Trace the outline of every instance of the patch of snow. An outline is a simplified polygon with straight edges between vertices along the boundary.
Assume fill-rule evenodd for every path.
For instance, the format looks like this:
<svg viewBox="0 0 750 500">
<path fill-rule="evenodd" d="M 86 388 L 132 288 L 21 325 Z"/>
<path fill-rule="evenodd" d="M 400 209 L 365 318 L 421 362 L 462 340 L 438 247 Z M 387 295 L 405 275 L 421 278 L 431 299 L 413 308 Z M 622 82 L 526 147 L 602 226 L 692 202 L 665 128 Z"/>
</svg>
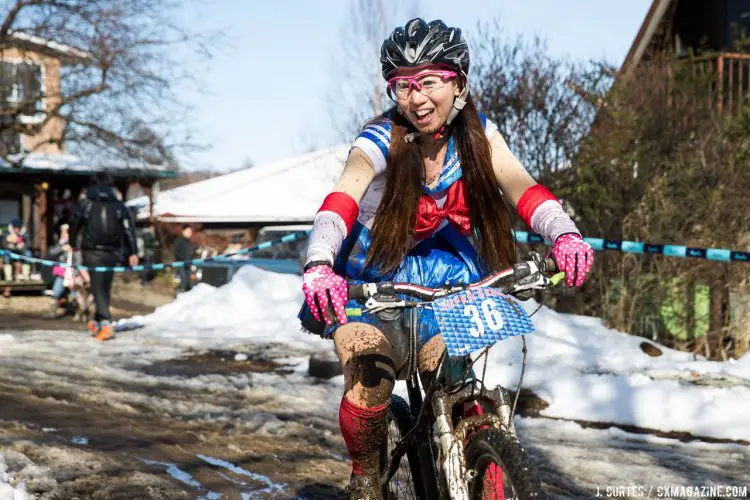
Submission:
<svg viewBox="0 0 750 500">
<path fill-rule="evenodd" d="M 8 471 L 8 467 L 2 453 L 0 453 L 0 500 L 26 500 L 29 498 L 25 490 L 25 484 L 22 482 L 15 486 L 11 485 L 14 483 L 14 473 Z"/>
<path fill-rule="evenodd" d="M 575 422 L 567 420 L 559 420 L 543 418 L 532 418 L 515 415 L 514 424 L 518 432 L 522 434 L 532 434 L 536 431 L 543 430 L 569 438 L 585 439 L 602 443 L 617 441 L 652 443 L 675 448 L 686 448 L 729 452 L 750 453 L 748 446 L 735 443 L 713 443 L 697 440 L 685 442 L 675 439 L 646 434 L 628 432 L 614 426 L 607 429 L 586 428 Z"/>
<path fill-rule="evenodd" d="M 528 353 L 523 385 L 550 404 L 541 414 L 549 417 L 629 425 L 665 431 L 679 431 L 707 437 L 750 440 L 750 426 L 745 425 L 750 409 L 750 354 L 736 361 L 716 362 L 697 359 L 691 354 L 674 350 L 606 327 L 599 318 L 558 313 L 543 306 L 532 318 L 537 331 L 526 337 Z M 281 346 L 299 354 L 333 349 L 333 342 L 301 332 L 296 315 L 303 301 L 300 276 L 273 273 L 248 265 L 238 271 L 229 284 L 219 288 L 201 285 L 150 315 L 129 320 L 144 327 L 136 332 L 144 342 L 207 348 L 220 348 L 239 343 Z M 510 337 L 490 350 L 485 382 L 490 386 L 500 384 L 515 390 L 521 367 L 521 337 Z M 294 373 L 284 378 L 287 383 L 273 389 L 295 393 L 314 387 L 305 377 L 307 363 L 304 359 L 294 363 Z M 322 399 L 335 408 L 341 396 L 333 387 L 343 389 L 343 377 L 338 376 L 325 385 L 333 394 Z M 640 348 L 643 343 L 652 344 L 662 352 L 661 356 L 651 357 Z M 724 378 L 722 385 L 701 385 L 694 382 Z M 538 304 L 531 300 L 520 304 L 530 313 Z M 253 374 L 256 382 L 276 374 Z M 396 394 L 404 394 L 403 384 L 398 384 Z M 483 369 L 481 361 L 476 371 Z"/>
<path fill-rule="evenodd" d="M 281 493 L 287 490 L 288 485 L 284 483 L 275 483 L 269 478 L 260 474 L 254 473 L 249 471 L 229 462 L 209 456 L 198 454 L 197 457 L 202 460 L 214 466 L 226 469 L 235 474 L 248 477 L 254 481 L 259 482 L 266 485 L 266 487 L 256 493 Z"/>
<path fill-rule="evenodd" d="M 304 299 L 300 285 L 300 276 L 268 272 L 252 265 L 246 265 L 239 269 L 228 284 L 218 288 L 203 284 L 199 284 L 189 292 L 179 295 L 175 301 L 160 307 L 151 315 L 132 318 L 118 322 L 141 327 L 150 327 L 147 335 L 185 341 L 189 338 L 194 346 L 213 347 L 219 345 L 226 346 L 229 341 L 241 342 L 248 341 L 258 344 L 267 343 L 283 343 L 288 346 L 313 351 L 331 348 L 332 342 L 313 335 L 302 333 L 296 315 Z"/>
<path fill-rule="evenodd" d="M 90 59 L 92 56 L 88 53 L 69 45 L 49 40 L 24 32 L 9 30 L 9 34 L 13 38 L 49 48 L 64 54 L 71 55 L 84 59 Z"/>
<path fill-rule="evenodd" d="M 194 479 L 192 475 L 182 470 L 173 463 L 157 461 L 147 459 L 139 458 L 139 460 L 149 465 L 156 465 L 164 468 L 167 474 L 186 485 L 196 488 L 203 488 L 202 484 Z"/>
<path fill-rule="evenodd" d="M 533 318 L 537 331 L 526 337 L 528 355 L 523 384 L 551 405 L 540 413 L 550 417 L 613 423 L 669 431 L 688 432 L 698 436 L 750 440 L 750 427 L 741 423 L 750 411 L 750 377 L 742 363 L 719 362 L 695 360 L 691 354 L 656 345 L 663 353 L 657 357 L 648 356 L 640 347 L 643 342 L 654 343 L 642 338 L 625 334 L 605 327 L 598 318 L 561 314 L 543 306 Z M 517 386 L 522 356 L 520 337 L 511 337 L 490 351 L 486 382 L 491 386 L 501 384 L 512 389 Z M 689 382 L 706 376 L 734 377 L 744 384 L 718 387 L 696 385 Z M 531 313 L 538 305 L 530 301 L 522 305 Z"/>
</svg>

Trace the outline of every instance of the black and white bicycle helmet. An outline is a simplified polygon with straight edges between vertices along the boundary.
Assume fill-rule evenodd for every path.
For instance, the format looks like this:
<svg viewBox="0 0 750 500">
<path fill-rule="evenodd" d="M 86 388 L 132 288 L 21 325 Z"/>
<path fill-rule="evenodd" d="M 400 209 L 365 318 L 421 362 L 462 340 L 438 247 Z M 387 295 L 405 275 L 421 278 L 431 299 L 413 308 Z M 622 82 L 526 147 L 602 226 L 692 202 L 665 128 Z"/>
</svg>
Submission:
<svg viewBox="0 0 750 500">
<path fill-rule="evenodd" d="M 427 23 L 419 17 L 410 21 L 403 27 L 397 27 L 383 43 L 381 49 L 381 61 L 383 77 L 388 80 L 397 69 L 408 67 L 415 67 L 426 64 L 437 64 L 449 67 L 468 75 L 470 61 L 468 45 L 459 28 L 449 27 L 441 20 L 437 20 Z"/>
<path fill-rule="evenodd" d="M 383 43 L 381 47 L 381 57 L 382 75 L 387 81 L 398 69 L 416 67 L 427 64 L 434 64 L 443 66 L 453 69 L 466 76 L 469 70 L 470 60 L 468 45 L 459 28 L 449 27 L 441 20 L 437 20 L 426 23 L 422 18 L 415 18 L 406 23 L 405 27 L 397 27 Z M 455 99 L 453 107 L 446 121 L 446 126 L 450 124 L 455 117 L 464 106 L 468 95 L 468 86 L 465 85 L 460 95 Z"/>
</svg>

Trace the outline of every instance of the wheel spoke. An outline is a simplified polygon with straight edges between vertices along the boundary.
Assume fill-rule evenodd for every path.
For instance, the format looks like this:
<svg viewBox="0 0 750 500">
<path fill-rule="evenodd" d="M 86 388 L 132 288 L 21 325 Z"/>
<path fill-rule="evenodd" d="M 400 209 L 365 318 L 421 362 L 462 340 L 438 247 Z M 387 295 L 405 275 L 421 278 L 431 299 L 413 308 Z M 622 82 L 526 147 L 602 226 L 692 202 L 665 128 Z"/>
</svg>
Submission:
<svg viewBox="0 0 750 500">
<path fill-rule="evenodd" d="M 415 499 L 416 497 L 413 480 L 410 469 L 405 455 L 400 460 L 398 469 L 390 481 L 388 486 L 389 496 L 388 500 Z M 388 456 L 390 460 L 390 454 L 401 437 L 395 422 L 391 420 L 389 422 L 388 445 Z"/>
</svg>

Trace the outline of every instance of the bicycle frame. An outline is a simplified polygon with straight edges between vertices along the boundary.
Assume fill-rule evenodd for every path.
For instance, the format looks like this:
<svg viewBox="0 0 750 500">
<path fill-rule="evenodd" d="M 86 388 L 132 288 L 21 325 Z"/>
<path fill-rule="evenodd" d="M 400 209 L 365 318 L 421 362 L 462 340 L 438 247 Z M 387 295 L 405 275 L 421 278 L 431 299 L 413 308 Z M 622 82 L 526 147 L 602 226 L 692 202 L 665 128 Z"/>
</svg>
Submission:
<svg viewBox="0 0 750 500">
<path fill-rule="evenodd" d="M 430 419 L 421 418 L 415 425 L 415 435 L 426 439 L 418 439 L 416 443 L 420 457 L 420 464 L 425 498 L 439 498 L 439 483 L 445 487 L 448 498 L 456 500 L 469 500 L 469 492 L 466 480 L 468 475 L 464 455 L 464 444 L 471 434 L 482 428 L 491 427 L 505 430 L 515 436 L 511 413 L 511 400 L 507 390 L 500 386 L 490 390 L 477 387 L 475 380 L 468 384 L 461 379 L 453 378 L 461 372 L 454 371 L 456 361 L 446 357 L 447 363 L 438 368 L 439 374 L 436 380 L 437 389 L 428 392 L 427 403 L 433 414 Z M 422 412 L 425 403 L 415 374 L 407 382 L 407 391 L 413 418 L 417 419 Z M 489 412 L 469 416 L 461 415 L 454 426 L 453 408 L 470 402 L 484 402 L 490 405 Z M 395 453 L 390 457 L 389 472 L 384 482 L 388 481 L 397 468 L 404 453 Z M 431 449 L 433 441 L 437 445 L 436 450 Z M 438 456 L 434 456 L 433 451 L 437 451 Z M 462 385 L 456 390 L 455 385 Z"/>
<path fill-rule="evenodd" d="M 440 486 L 445 487 L 444 496 L 454 500 L 469 500 L 469 482 L 474 479 L 467 474 L 464 445 L 474 432 L 487 427 L 502 429 L 515 437 L 511 400 L 507 389 L 501 386 L 488 390 L 484 385 L 484 381 L 476 378 L 470 365 L 466 364 L 467 357 L 455 361 L 444 354 L 437 371 L 437 378 L 423 396 L 415 373 L 407 381 L 407 389 L 414 427 L 396 446 L 391 456 L 387 474 L 382 483 L 387 483 L 396 471 L 401 460 L 410 444 L 416 446 L 420 457 L 420 467 L 422 475 L 422 485 L 415 485 L 424 497 L 431 499 L 440 497 Z M 509 291 L 523 293 L 559 282 L 560 276 L 550 280 L 543 273 L 546 267 L 554 269 L 554 263 L 546 264 L 535 257 L 534 267 L 509 287 Z M 374 289 L 370 288 L 367 310 L 376 311 L 414 306 L 406 301 L 383 303 L 378 301 Z M 479 405 L 475 415 L 465 415 L 463 409 L 454 426 L 454 409 L 460 404 L 462 409 L 469 402 Z M 430 418 L 425 417 L 425 403 L 431 411 Z M 490 407 L 486 413 L 480 408 L 483 402 Z M 364 285 L 360 290 L 367 290 L 369 285 Z"/>
</svg>

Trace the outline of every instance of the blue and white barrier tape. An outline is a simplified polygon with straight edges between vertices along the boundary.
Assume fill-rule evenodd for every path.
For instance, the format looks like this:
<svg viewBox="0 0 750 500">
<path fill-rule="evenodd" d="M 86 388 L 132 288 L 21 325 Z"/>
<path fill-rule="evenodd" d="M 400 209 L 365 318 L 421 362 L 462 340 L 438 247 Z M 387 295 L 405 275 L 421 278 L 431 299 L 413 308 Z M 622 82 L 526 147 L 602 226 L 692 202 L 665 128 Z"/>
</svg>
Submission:
<svg viewBox="0 0 750 500">
<path fill-rule="evenodd" d="M 721 262 L 750 262 L 750 252 L 715 248 L 696 248 L 677 245 L 668 245 L 587 237 L 583 239 L 590 244 L 595 251 L 611 250 L 639 254 L 653 254 L 684 258 L 689 257 Z M 269 241 L 228 254 L 209 258 L 148 265 L 104 267 L 92 267 L 80 265 L 69 265 L 65 263 L 21 255 L 5 250 L 0 250 L 0 255 L 6 255 L 13 260 L 21 260 L 40 264 L 46 266 L 72 267 L 83 270 L 98 272 L 114 271 L 112 272 L 143 271 L 147 269 L 158 270 L 182 267 L 226 260 L 234 256 L 245 255 L 280 244 L 292 242 L 309 236 L 310 230 L 290 234 L 278 239 Z M 523 231 L 513 231 L 516 241 L 523 244 L 534 243 L 546 243 L 540 235 Z"/>
<path fill-rule="evenodd" d="M 728 262 L 732 261 L 739 262 L 750 262 L 750 252 L 715 248 L 696 248 L 679 245 L 669 245 L 630 241 L 611 240 L 607 239 L 587 237 L 583 239 L 590 244 L 595 251 L 611 250 L 639 254 L 653 254 L 684 258 L 687 257 L 704 259 L 713 261 Z M 516 240 L 520 243 L 545 243 L 542 237 L 536 234 L 522 231 L 515 231 Z"/>
<path fill-rule="evenodd" d="M 101 266 L 69 265 L 66 263 L 33 257 L 30 257 L 0 249 L 0 256 L 5 255 L 14 260 L 20 260 L 28 262 L 40 264 L 48 267 L 58 266 L 67 268 L 70 267 L 81 270 L 97 272 L 106 272 L 110 271 L 117 272 L 153 270 L 161 270 L 171 268 L 180 268 L 195 265 L 200 265 L 209 262 L 218 262 L 230 260 L 231 257 L 249 254 L 253 252 L 266 249 L 279 244 L 287 243 L 308 237 L 310 231 L 304 231 L 290 234 L 275 240 L 265 242 L 227 254 L 203 259 L 195 259 L 184 261 L 177 261 L 169 263 L 160 263 L 148 265 L 124 266 L 107 267 Z"/>
</svg>

